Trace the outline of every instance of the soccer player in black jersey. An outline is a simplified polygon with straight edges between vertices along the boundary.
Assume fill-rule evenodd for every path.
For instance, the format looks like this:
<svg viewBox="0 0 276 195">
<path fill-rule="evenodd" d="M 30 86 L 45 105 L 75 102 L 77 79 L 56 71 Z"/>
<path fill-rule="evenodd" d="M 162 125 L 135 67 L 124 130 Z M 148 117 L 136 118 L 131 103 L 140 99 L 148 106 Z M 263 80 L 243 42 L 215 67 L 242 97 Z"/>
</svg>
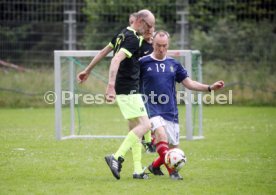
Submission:
<svg viewBox="0 0 276 195">
<path fill-rule="evenodd" d="M 150 123 L 142 98 L 141 94 L 139 94 L 139 83 L 140 69 L 138 61 L 140 41 L 139 34 L 143 35 L 147 31 L 154 27 L 155 21 L 154 15 L 149 10 L 142 10 L 135 15 L 136 19 L 131 26 L 125 29 L 112 40 L 111 43 L 114 48 L 115 55 L 111 61 L 109 73 L 109 80 L 106 92 L 106 97 L 107 101 L 113 101 L 116 95 L 116 100 L 125 118 L 129 120 L 129 124 L 131 129 L 116 153 L 105 157 L 106 161 L 116 179 L 120 179 L 120 174 L 123 158 L 129 149 L 135 150 L 135 148 L 141 150 L 141 145 L 140 140 L 150 127 Z M 145 179 L 149 176 L 144 173 L 141 166 L 137 172 L 133 174 L 133 178 Z M 138 151 L 133 153 L 135 156 L 142 152 Z"/>
<path fill-rule="evenodd" d="M 90 72 L 97 63 L 112 50 L 114 51 L 114 55 L 111 61 L 109 73 L 109 80 L 106 91 L 106 100 L 112 102 L 116 99 L 117 102 L 123 115 L 129 122 L 129 127 L 130 131 L 119 148 L 115 153 L 116 154 L 106 156 L 105 159 L 112 173 L 116 179 L 120 179 L 120 173 L 125 154 L 131 147 L 133 155 L 133 158 L 137 159 L 141 159 L 141 137 L 147 132 L 150 127 L 150 123 L 142 98 L 141 94 L 139 94 L 139 83 L 140 69 L 138 59 L 140 56 L 139 49 L 142 43 L 140 36 L 145 34 L 155 26 L 155 16 L 148 10 L 142 10 L 133 14 L 134 18 L 135 18 L 130 26 L 124 29 L 114 37 L 110 43 L 95 57 L 84 71 L 78 74 L 78 79 L 81 83 L 87 79 Z M 143 172 L 141 160 L 134 163 L 134 167 L 135 171 L 133 175 L 133 179 L 147 179 L 148 175 Z"/>
</svg>

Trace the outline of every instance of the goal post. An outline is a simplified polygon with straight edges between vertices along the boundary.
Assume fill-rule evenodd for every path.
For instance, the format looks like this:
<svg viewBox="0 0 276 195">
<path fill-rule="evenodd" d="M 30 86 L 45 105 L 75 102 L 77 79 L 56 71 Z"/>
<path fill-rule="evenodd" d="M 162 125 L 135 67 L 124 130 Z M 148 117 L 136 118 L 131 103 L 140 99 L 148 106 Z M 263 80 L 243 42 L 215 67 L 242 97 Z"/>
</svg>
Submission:
<svg viewBox="0 0 276 195">
<path fill-rule="evenodd" d="M 112 133 L 103 135 L 99 135 L 91 132 L 88 134 L 81 134 L 76 132 L 76 123 L 75 125 L 76 117 L 76 111 L 79 107 L 76 105 L 74 93 L 76 93 L 75 89 L 76 83 L 76 65 L 82 65 L 83 67 L 87 65 L 87 63 L 83 64 L 78 60 L 86 57 L 90 61 L 100 50 L 54 50 L 54 65 L 55 99 L 56 97 L 55 106 L 55 123 L 56 139 L 59 140 L 83 138 L 81 139 L 90 138 L 124 138 L 126 135 L 112 135 Z M 204 139 L 202 125 L 202 92 L 193 92 L 185 88 L 186 99 L 185 97 L 186 118 L 185 119 L 186 135 L 179 136 L 182 139 L 193 140 Z M 188 73 L 189 77 L 202 83 L 202 60 L 200 51 L 196 50 L 168 50 L 168 55 L 176 58 L 183 63 Z M 69 111 L 69 126 L 64 127 L 63 120 L 63 110 L 66 106 Z M 63 90 L 74 95 L 69 98 L 69 102 L 65 107 L 63 104 L 63 97 L 64 99 Z M 104 82 L 108 80 L 101 75 L 103 74 L 92 71 L 93 76 Z M 64 79 L 65 77 L 66 88 L 63 87 Z M 113 57 L 110 52 L 107 57 Z M 196 104 L 193 102 L 196 98 Z M 93 110 L 93 107 L 89 108 Z M 66 74 L 63 72 L 66 71 Z"/>
</svg>

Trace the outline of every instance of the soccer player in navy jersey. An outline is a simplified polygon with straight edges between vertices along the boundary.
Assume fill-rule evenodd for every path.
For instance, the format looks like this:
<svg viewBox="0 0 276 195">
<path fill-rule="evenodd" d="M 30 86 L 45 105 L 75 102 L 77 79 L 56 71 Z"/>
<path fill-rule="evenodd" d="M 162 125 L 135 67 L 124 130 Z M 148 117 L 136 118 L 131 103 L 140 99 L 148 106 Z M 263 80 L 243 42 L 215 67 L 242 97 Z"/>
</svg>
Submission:
<svg viewBox="0 0 276 195">
<path fill-rule="evenodd" d="M 113 38 L 109 44 L 94 58 L 85 70 L 78 74 L 78 79 L 81 83 L 86 80 L 93 67 L 108 53 L 113 50 L 114 51 L 114 55 L 111 61 L 109 72 L 109 79 L 105 97 L 108 102 L 113 102 L 115 98 L 124 117 L 129 123 L 129 129 L 130 131 L 117 151 L 112 155 L 107 155 L 105 159 L 113 175 L 116 179 L 120 179 L 120 173 L 125 154 L 131 149 L 132 151 L 134 162 L 134 170 L 133 179 L 147 179 L 148 175 L 143 171 L 141 163 L 141 137 L 147 132 L 150 127 L 150 123 L 142 98 L 141 94 L 139 94 L 139 83 L 140 69 L 138 59 L 140 56 L 139 50 L 142 42 L 140 36 L 143 35 L 155 26 L 155 16 L 148 10 L 141 10 L 134 14 L 130 21 L 131 25 L 123 30 L 115 36 Z"/>
<path fill-rule="evenodd" d="M 156 175 L 164 175 L 160 168 L 161 164 L 165 164 L 171 179 L 178 180 L 182 180 L 183 178 L 178 172 L 167 167 L 164 161 L 165 155 L 169 148 L 169 144 L 173 147 L 177 147 L 179 143 L 179 135 L 178 112 L 176 97 L 175 82 L 182 83 L 187 88 L 191 90 L 202 91 L 208 91 L 221 89 L 224 85 L 224 81 L 218 81 L 210 85 L 200 83 L 189 78 L 187 72 L 180 63 L 173 58 L 166 56 L 169 45 L 169 34 L 165 31 L 157 31 L 153 38 L 153 46 L 154 50 L 152 54 L 140 58 L 140 89 L 141 93 L 145 95 L 144 99 L 146 107 L 152 126 L 152 130 L 155 134 L 156 150 L 159 155 L 148 168 L 150 172 Z"/>
</svg>

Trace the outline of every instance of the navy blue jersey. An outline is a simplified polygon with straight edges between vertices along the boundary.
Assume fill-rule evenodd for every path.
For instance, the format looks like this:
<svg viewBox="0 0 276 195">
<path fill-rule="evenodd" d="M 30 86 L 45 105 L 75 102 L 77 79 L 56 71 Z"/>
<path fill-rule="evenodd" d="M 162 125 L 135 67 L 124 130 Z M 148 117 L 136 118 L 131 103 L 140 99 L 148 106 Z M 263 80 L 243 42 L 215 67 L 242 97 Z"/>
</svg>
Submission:
<svg viewBox="0 0 276 195">
<path fill-rule="evenodd" d="M 178 123 L 178 111 L 176 97 L 176 92 L 175 85 L 177 81 L 179 83 L 189 76 L 184 68 L 180 63 L 171 57 L 167 57 L 163 60 L 158 60 L 153 58 L 152 54 L 139 59 L 140 65 L 140 92 L 144 95 L 144 99 L 147 111 L 150 118 L 156 116 L 162 116 L 166 120 Z"/>
</svg>

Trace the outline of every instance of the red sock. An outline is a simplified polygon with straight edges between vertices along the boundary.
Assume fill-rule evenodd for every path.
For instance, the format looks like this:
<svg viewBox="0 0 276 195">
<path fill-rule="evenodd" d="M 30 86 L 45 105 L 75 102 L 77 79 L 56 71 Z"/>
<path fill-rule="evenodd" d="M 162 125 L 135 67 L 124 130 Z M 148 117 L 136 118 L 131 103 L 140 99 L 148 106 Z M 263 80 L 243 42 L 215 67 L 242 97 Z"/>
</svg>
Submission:
<svg viewBox="0 0 276 195">
<path fill-rule="evenodd" d="M 174 171 L 170 168 L 164 163 L 170 175 L 172 172 Z"/>
<path fill-rule="evenodd" d="M 162 142 L 162 141 L 156 144 L 156 151 L 158 152 L 159 156 L 157 159 L 156 158 L 152 164 L 154 168 L 155 166 L 155 168 L 159 167 L 163 164 L 165 164 L 166 167 L 170 175 L 173 171 L 173 170 L 168 167 L 165 163 L 165 156 L 168 150 L 169 150 L 168 143 L 166 142 Z"/>
<path fill-rule="evenodd" d="M 168 143 L 166 142 L 160 141 L 162 142 L 158 142 L 156 145 L 156 150 L 159 155 L 160 156 L 156 159 L 155 159 L 153 163 L 152 162 L 153 167 L 159 167 L 163 164 L 164 164 L 165 155 L 169 148 L 168 145 Z"/>
<path fill-rule="evenodd" d="M 157 158 L 156 158 L 152 164 L 152 166 L 156 168 L 161 166 L 163 164 L 163 160 L 159 157 Z"/>
<path fill-rule="evenodd" d="M 167 166 L 164 162 L 164 160 L 163 162 L 159 156 L 157 159 L 156 158 L 152 164 L 154 168 L 155 166 L 155 168 L 158 167 L 160 167 L 163 163 L 167 169 L 169 174 L 170 174 L 174 171 L 172 169 Z"/>
</svg>

